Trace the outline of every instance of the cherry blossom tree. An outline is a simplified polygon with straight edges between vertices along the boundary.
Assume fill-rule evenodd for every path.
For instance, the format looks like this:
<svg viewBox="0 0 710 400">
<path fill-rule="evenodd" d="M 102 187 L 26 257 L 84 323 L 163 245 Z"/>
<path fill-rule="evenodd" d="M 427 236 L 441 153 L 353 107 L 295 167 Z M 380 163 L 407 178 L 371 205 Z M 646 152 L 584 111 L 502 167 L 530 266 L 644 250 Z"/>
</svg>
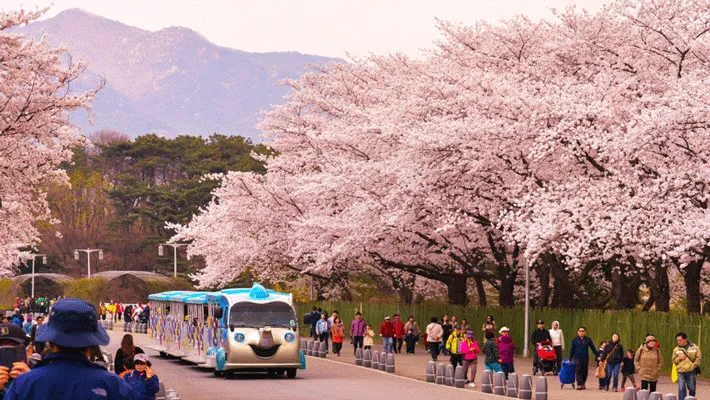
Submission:
<svg viewBox="0 0 710 400">
<path fill-rule="evenodd" d="M 71 158 L 71 147 L 83 144 L 83 138 L 77 133 L 77 129 L 68 119 L 68 111 L 80 108 L 88 109 L 95 92 L 71 93 L 70 84 L 80 74 L 84 67 L 81 63 L 67 65 L 65 49 L 52 49 L 45 40 L 33 41 L 19 34 L 8 32 L 11 28 L 26 24 L 39 17 L 43 11 L 28 12 L 18 11 L 0 13 L 0 171 L 0 265 L 0 275 L 10 275 L 14 273 L 13 265 L 17 263 L 20 248 L 37 244 L 38 232 L 33 225 L 33 221 L 49 217 L 45 195 L 41 188 L 43 182 L 54 179 L 67 180 L 57 165 Z"/>
</svg>

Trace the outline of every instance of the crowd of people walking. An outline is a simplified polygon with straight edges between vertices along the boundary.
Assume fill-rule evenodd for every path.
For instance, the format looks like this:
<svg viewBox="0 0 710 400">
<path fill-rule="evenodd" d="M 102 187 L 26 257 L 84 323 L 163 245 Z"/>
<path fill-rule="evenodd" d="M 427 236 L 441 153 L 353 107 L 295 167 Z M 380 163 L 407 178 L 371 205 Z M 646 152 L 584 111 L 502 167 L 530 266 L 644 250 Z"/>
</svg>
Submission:
<svg viewBox="0 0 710 400">
<path fill-rule="evenodd" d="M 382 350 L 387 353 L 401 353 L 404 345 L 406 354 L 414 354 L 417 343 L 421 341 L 433 360 L 437 361 L 441 355 L 446 356 L 451 364 L 462 366 L 466 372 L 466 385 L 474 388 L 479 355 L 484 355 L 484 369 L 504 372 L 506 377 L 515 370 L 515 357 L 518 347 L 510 333 L 510 329 L 504 326 L 499 329 L 494 317 L 489 315 L 480 327 L 482 342 L 478 342 L 476 332 L 465 319 L 458 320 L 455 316 L 430 317 L 428 326 L 421 330 L 414 316 L 410 315 L 405 323 L 399 315 L 386 316 L 376 331 L 358 312 L 347 330 L 336 310 L 329 316 L 326 311 L 314 307 L 306 319 L 311 325 L 311 334 L 315 340 L 324 342 L 333 341 L 332 351 L 339 355 L 345 338 L 344 332 L 348 332 L 355 352 L 357 348 L 372 349 L 375 343 L 375 335 L 381 338 Z M 624 347 L 619 333 L 614 333 L 608 341 L 601 341 L 598 349 L 584 326 L 577 327 L 576 335 L 569 341 L 568 362 L 563 363 L 566 339 L 558 321 L 553 321 L 549 330 L 543 320 L 539 320 L 530 338 L 533 357 L 533 374 L 557 374 L 565 367 L 574 368 L 573 375 L 577 390 L 586 390 L 590 363 L 597 363 L 595 375 L 599 380 L 599 389 L 609 391 L 624 391 L 627 380 L 635 390 L 644 389 L 655 391 L 664 360 L 659 344 L 655 336 L 649 332 L 638 349 Z M 682 400 L 688 395 L 694 396 L 696 392 L 696 377 L 699 372 L 701 360 L 700 348 L 688 340 L 685 332 L 678 332 L 671 359 L 678 385 L 678 398 Z M 550 360 L 542 359 L 539 354 L 545 354 L 544 349 L 549 349 Z"/>
</svg>

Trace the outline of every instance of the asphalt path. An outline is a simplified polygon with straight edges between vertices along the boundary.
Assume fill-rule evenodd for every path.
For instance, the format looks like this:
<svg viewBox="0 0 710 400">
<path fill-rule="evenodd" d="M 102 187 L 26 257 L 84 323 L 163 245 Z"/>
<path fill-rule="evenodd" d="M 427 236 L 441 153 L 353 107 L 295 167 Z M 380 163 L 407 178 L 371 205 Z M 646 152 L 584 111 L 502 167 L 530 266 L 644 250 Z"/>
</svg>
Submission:
<svg viewBox="0 0 710 400">
<path fill-rule="evenodd" d="M 182 400 L 212 400 L 218 398 L 241 399 L 272 399 L 277 398 L 300 399 L 388 399 L 411 398 L 447 398 L 490 399 L 499 397 L 472 391 L 430 384 L 418 380 L 325 359 L 307 358 L 307 369 L 298 371 L 297 377 L 293 379 L 282 377 L 271 378 L 264 374 L 250 374 L 238 375 L 232 379 L 215 377 L 212 372 L 175 359 L 160 358 L 155 352 L 145 349 L 150 356 L 154 370 L 166 387 L 174 389 Z M 119 346 L 124 333 L 119 331 L 109 331 L 111 342 L 105 349 L 114 354 Z M 137 346 L 147 345 L 147 336 L 134 333 L 134 340 Z"/>
</svg>

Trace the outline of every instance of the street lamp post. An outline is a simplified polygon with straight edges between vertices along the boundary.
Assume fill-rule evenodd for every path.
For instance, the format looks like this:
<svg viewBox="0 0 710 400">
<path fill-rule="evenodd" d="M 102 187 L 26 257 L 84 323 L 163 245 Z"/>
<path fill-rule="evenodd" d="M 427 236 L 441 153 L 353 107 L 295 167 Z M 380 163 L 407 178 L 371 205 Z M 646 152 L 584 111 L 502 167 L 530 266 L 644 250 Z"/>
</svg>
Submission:
<svg viewBox="0 0 710 400">
<path fill-rule="evenodd" d="M 35 261 L 37 257 L 42 257 L 42 263 L 46 265 L 47 261 L 46 254 L 32 254 L 32 267 L 31 288 L 31 297 L 34 298 L 35 296 Z"/>
<path fill-rule="evenodd" d="M 99 260 L 103 260 L 103 250 L 101 249 L 93 249 L 87 248 L 89 249 L 74 249 L 74 256 L 75 260 L 79 260 L 79 252 L 86 252 L 87 254 L 87 277 L 90 278 L 91 276 L 91 268 L 90 270 L 91 261 L 90 263 L 91 257 L 91 253 L 95 252 L 99 252 L 98 253 Z"/>
<path fill-rule="evenodd" d="M 530 284 L 529 269 L 529 265 L 526 261 L 525 266 L 525 318 L 524 331 L 525 329 L 524 338 L 524 342 L 523 357 L 528 358 L 529 337 L 529 288 Z"/>
<path fill-rule="evenodd" d="M 160 243 L 158 249 L 158 255 L 163 257 L 164 253 L 163 246 L 169 246 L 173 248 L 174 252 L 174 277 L 177 277 L 177 250 L 178 248 L 183 246 L 187 246 L 189 244 L 178 244 Z M 190 261 L 190 255 L 188 254 L 186 258 Z"/>
</svg>

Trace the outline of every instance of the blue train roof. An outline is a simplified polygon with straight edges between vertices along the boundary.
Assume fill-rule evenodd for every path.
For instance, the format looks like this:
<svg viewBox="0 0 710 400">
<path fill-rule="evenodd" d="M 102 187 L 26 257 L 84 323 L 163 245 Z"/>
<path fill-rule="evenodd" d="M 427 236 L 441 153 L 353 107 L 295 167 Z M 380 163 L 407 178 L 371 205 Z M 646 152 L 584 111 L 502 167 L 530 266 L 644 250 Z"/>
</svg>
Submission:
<svg viewBox="0 0 710 400">
<path fill-rule="evenodd" d="M 291 298 L 291 293 L 278 292 L 273 290 L 268 290 L 258 283 L 254 283 L 252 288 L 232 288 L 226 289 L 216 292 L 208 293 L 206 297 L 208 301 L 219 301 L 219 298 L 223 296 L 228 296 L 234 300 L 252 301 L 255 300 L 285 300 Z"/>
<path fill-rule="evenodd" d="M 187 300 L 191 298 L 195 298 L 200 296 L 204 296 L 207 292 L 194 292 L 190 291 L 192 292 L 184 292 L 172 295 L 167 300 L 171 302 L 187 303 Z"/>
<path fill-rule="evenodd" d="M 184 302 L 188 304 L 207 304 L 208 300 L 207 296 L 208 296 L 209 292 L 199 292 L 194 295 L 187 298 L 186 298 Z"/>
<path fill-rule="evenodd" d="M 168 301 L 168 299 L 172 296 L 185 293 L 191 293 L 193 292 L 179 291 L 166 291 L 168 292 L 163 292 L 154 294 L 150 294 L 148 297 L 149 300 L 160 301 Z"/>
</svg>

